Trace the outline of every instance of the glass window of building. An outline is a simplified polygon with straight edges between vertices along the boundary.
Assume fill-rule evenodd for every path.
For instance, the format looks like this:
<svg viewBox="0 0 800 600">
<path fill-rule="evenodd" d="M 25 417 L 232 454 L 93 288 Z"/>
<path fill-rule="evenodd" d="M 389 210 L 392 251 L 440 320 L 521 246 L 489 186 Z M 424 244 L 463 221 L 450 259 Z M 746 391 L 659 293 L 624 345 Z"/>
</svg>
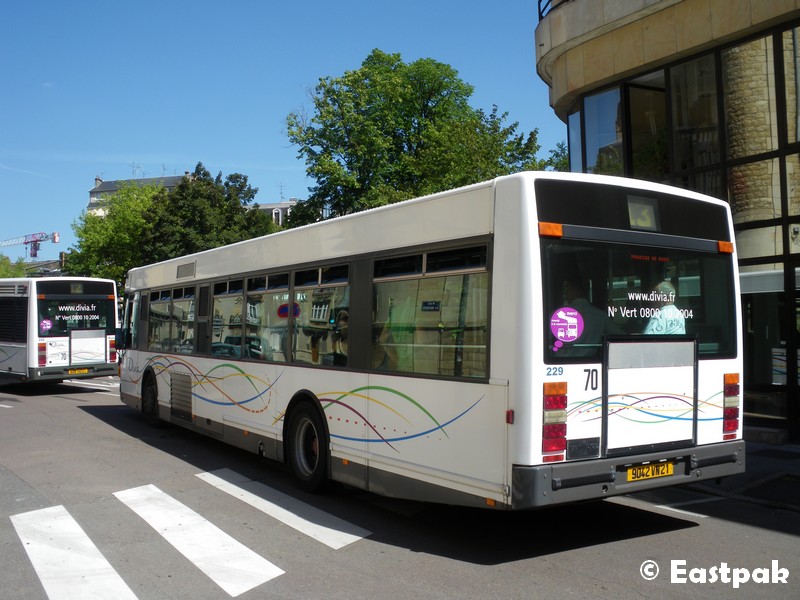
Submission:
<svg viewBox="0 0 800 600">
<path fill-rule="evenodd" d="M 773 419 L 787 417 L 788 409 L 786 392 L 783 386 L 787 384 L 787 352 L 788 348 L 786 332 L 797 331 L 797 323 L 783 323 L 786 313 L 786 295 L 783 289 L 783 266 L 779 264 L 757 266 L 752 269 L 766 269 L 761 271 L 742 271 L 742 290 L 743 331 L 745 351 L 744 377 L 748 387 L 745 398 L 745 413 L 751 416 Z"/>
<path fill-rule="evenodd" d="M 729 171 L 728 179 L 729 199 L 735 224 L 773 219 L 781 217 L 780 164 L 778 159 L 755 161 L 732 167 Z"/>
<path fill-rule="evenodd" d="M 586 171 L 590 173 L 613 175 L 623 175 L 623 159 L 622 126 L 620 99 L 620 92 L 617 87 L 594 95 L 588 96 L 584 99 L 584 136 L 586 151 Z"/>
<path fill-rule="evenodd" d="M 785 84 L 785 97 L 787 118 L 788 136 L 789 143 L 797 142 L 800 138 L 800 92 L 800 44 L 800 31 L 797 27 L 783 33 L 782 40 L 783 46 Z"/>
<path fill-rule="evenodd" d="M 684 171 L 718 164 L 720 159 L 719 122 L 717 107 L 717 87 L 714 56 L 709 54 L 670 69 L 674 164 L 676 171 Z"/>
<path fill-rule="evenodd" d="M 581 117 L 581 111 L 579 110 L 569 115 L 568 122 L 569 152 L 570 171 L 575 172 L 582 172 L 583 169 L 582 164 L 582 140 Z"/>
<path fill-rule="evenodd" d="M 778 149 L 778 113 L 776 105 L 776 89 L 775 85 L 772 36 L 768 36 L 724 50 L 722 54 L 722 71 L 725 105 L 725 120 L 727 127 L 728 157 L 732 159 L 750 156 Z"/>
<path fill-rule="evenodd" d="M 629 123 L 632 170 L 633 177 L 658 182 L 665 182 L 668 177 L 668 136 L 664 71 L 658 71 L 637 79 L 628 86 Z"/>
<path fill-rule="evenodd" d="M 800 214 L 800 155 L 793 154 L 786 157 L 786 165 L 785 176 L 786 178 L 785 187 L 788 191 L 788 210 L 790 215 L 796 215 Z"/>
</svg>

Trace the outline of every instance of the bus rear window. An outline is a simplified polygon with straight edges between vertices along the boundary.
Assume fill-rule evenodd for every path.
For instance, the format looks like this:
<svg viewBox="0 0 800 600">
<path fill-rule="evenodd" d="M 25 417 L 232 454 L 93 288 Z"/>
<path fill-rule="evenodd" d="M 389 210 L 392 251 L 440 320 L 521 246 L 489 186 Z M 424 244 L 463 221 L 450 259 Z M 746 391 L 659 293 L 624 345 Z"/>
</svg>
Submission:
<svg viewBox="0 0 800 600">
<path fill-rule="evenodd" d="M 114 333 L 115 325 L 115 313 L 116 307 L 114 301 L 109 299 L 44 299 L 38 301 L 38 332 L 41 337 L 67 336 L 71 330 L 102 329 L 109 335 Z"/>
<path fill-rule="evenodd" d="M 544 300 L 545 308 L 545 355 L 548 362 L 576 362 L 602 359 L 604 337 L 610 335 L 684 335 L 697 338 L 700 357 L 730 357 L 736 354 L 736 336 L 729 323 L 735 322 L 735 294 L 731 256 L 678 249 L 646 247 L 618 244 L 551 239 L 543 242 Z"/>
</svg>

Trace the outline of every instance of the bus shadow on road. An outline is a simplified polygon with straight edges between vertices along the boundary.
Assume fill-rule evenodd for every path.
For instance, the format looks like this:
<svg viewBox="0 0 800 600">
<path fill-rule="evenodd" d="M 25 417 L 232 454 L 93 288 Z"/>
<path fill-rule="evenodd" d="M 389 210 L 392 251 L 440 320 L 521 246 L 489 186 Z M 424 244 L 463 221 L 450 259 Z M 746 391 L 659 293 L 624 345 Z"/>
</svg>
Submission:
<svg viewBox="0 0 800 600">
<path fill-rule="evenodd" d="M 699 526 L 691 521 L 619 504 L 602 501 L 594 501 L 589 503 L 522 512 L 500 512 L 449 506 L 429 506 L 403 527 L 394 528 L 392 534 L 378 532 L 373 534 L 372 539 L 412 550 L 481 565 L 492 565 L 551 555 L 563 552 L 693 528 Z"/>
<path fill-rule="evenodd" d="M 81 406 L 82 410 L 157 450 L 178 458 L 205 472 L 227 468 L 300 501 L 371 532 L 369 540 L 418 552 L 484 565 L 498 564 L 631 539 L 640 538 L 697 527 L 694 521 L 611 502 L 601 501 L 522 512 L 513 512 L 432 504 L 381 497 L 364 491 L 335 485 L 324 494 L 309 494 L 295 488 L 286 469 L 278 463 L 258 459 L 255 455 L 171 424 L 150 425 L 136 412 L 126 406 Z"/>
<path fill-rule="evenodd" d="M 26 383 L 12 382 L 0 383 L 0 393 L 15 396 L 26 397 L 49 396 L 65 396 L 70 395 L 85 394 L 89 392 L 108 391 L 109 387 L 96 383 L 92 386 L 92 380 L 85 380 L 78 384 L 68 380 L 61 382 L 57 381 L 51 382 L 30 382 Z"/>
</svg>

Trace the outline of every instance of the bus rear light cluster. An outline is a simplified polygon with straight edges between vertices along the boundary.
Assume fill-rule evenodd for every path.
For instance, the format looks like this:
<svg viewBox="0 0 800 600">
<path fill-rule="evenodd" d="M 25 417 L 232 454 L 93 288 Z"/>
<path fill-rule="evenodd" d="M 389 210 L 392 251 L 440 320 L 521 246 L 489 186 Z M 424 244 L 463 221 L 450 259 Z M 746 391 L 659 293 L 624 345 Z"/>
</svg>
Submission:
<svg viewBox="0 0 800 600">
<path fill-rule="evenodd" d="M 38 367 L 45 367 L 47 358 L 46 347 L 46 342 L 38 342 Z"/>
<path fill-rule="evenodd" d="M 542 431 L 542 444 L 543 462 L 552 462 L 563 461 L 565 457 L 567 428 L 567 382 L 546 382 L 544 385 Z"/>
<path fill-rule="evenodd" d="M 739 373 L 725 373 L 724 378 L 723 426 L 723 440 L 735 439 L 740 426 L 740 394 Z"/>
<path fill-rule="evenodd" d="M 109 358 L 109 362 L 116 363 L 117 361 L 116 343 L 115 339 L 109 339 L 109 350 L 108 354 Z"/>
</svg>

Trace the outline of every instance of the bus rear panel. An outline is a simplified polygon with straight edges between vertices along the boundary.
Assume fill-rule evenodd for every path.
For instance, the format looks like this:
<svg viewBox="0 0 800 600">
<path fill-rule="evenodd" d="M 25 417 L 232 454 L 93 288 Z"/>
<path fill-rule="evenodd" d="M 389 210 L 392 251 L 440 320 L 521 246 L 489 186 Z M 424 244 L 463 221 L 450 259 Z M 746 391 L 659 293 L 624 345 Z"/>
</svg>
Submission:
<svg viewBox="0 0 800 600">
<path fill-rule="evenodd" d="M 740 416 L 741 377 L 738 279 L 730 218 L 725 205 L 656 191 L 541 178 L 535 182 L 541 294 L 542 378 L 531 386 L 541 391 L 532 406 L 542 406 L 533 428 L 541 426 L 541 448 L 531 448 L 535 464 L 514 466 L 512 505 L 522 508 L 606 497 L 641 490 L 725 476 L 743 471 L 745 455 Z"/>
</svg>

